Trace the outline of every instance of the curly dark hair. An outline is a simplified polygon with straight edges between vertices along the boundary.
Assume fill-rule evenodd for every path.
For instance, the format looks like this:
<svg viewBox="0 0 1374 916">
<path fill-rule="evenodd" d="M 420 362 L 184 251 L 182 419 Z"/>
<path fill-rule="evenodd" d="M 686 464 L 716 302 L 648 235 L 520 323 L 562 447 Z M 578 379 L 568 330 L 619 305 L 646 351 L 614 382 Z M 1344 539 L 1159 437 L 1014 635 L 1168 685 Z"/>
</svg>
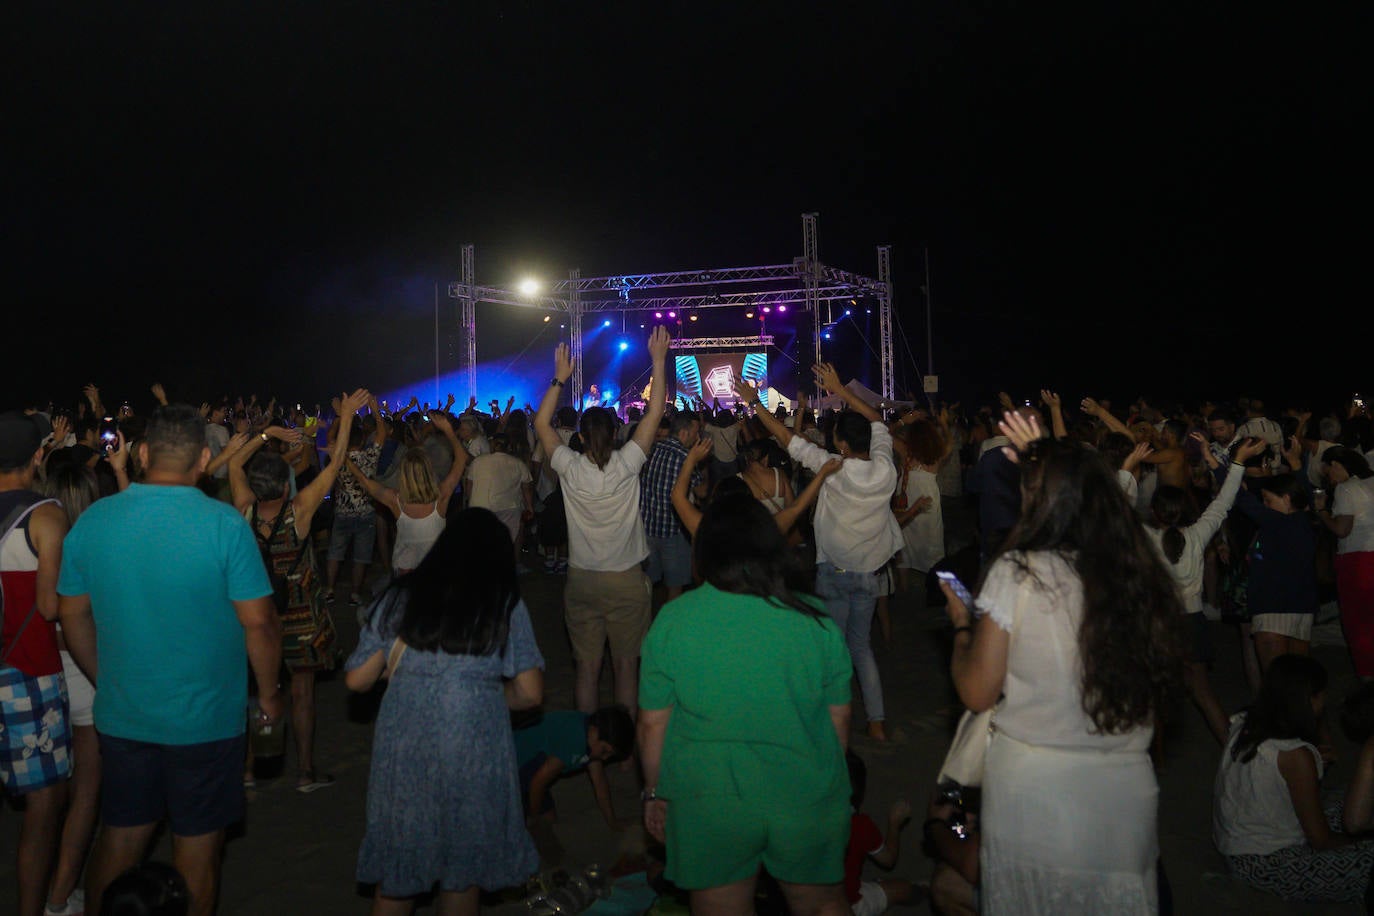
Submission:
<svg viewBox="0 0 1374 916">
<path fill-rule="evenodd" d="M 1057 552 L 1075 570 L 1083 587 L 1083 616 L 1079 633 L 1082 706 L 1100 734 L 1118 734 L 1150 722 L 1154 713 L 1168 705 L 1181 681 L 1182 657 L 1180 631 L 1184 611 L 1174 582 L 1103 456 L 1088 446 L 1068 440 L 1041 439 L 1021 457 L 1023 500 L 1021 517 L 1008 536 L 1002 552 Z"/>
</svg>

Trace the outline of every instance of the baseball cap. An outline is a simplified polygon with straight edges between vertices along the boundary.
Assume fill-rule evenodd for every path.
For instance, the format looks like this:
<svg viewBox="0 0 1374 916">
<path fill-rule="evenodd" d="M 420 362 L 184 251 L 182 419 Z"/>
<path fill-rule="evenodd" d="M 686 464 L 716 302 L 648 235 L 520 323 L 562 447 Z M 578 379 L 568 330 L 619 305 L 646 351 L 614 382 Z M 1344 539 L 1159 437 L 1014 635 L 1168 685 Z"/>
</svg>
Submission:
<svg viewBox="0 0 1374 916">
<path fill-rule="evenodd" d="M 39 448 L 44 440 L 52 431 L 51 424 L 39 414 L 29 415 L 19 411 L 11 411 L 0 414 L 0 468 L 18 468 L 24 466 Z"/>
</svg>

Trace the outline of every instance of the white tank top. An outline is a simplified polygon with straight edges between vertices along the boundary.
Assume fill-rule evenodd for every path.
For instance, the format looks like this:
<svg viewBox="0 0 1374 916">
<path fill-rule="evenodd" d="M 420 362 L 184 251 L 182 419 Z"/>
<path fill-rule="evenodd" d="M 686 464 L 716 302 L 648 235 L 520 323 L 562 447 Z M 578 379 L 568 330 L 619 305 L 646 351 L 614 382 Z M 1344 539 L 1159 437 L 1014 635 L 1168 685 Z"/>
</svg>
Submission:
<svg viewBox="0 0 1374 916">
<path fill-rule="evenodd" d="M 446 518 L 439 513 L 436 502 L 432 507 L 431 512 L 423 518 L 413 518 L 402 512 L 398 515 L 395 541 L 392 558 L 392 570 L 408 570 L 416 568 L 426 555 L 446 526 Z"/>
</svg>

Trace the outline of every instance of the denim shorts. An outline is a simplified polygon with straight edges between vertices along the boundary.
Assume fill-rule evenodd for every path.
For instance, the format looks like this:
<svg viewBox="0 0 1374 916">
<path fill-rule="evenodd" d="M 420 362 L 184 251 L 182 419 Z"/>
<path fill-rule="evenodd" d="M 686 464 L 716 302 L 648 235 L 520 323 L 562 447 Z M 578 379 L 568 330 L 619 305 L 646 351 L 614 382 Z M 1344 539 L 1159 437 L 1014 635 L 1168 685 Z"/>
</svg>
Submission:
<svg viewBox="0 0 1374 916">
<path fill-rule="evenodd" d="M 352 547 L 351 556 L 354 563 L 367 564 L 372 561 L 376 530 L 375 521 L 376 517 L 375 512 L 360 516 L 336 514 L 331 529 L 328 550 L 328 559 L 332 561 L 342 561 L 348 558 L 350 543 Z"/>
<path fill-rule="evenodd" d="M 117 827 L 132 827 L 156 823 L 167 816 L 172 833 L 186 838 L 216 832 L 243 819 L 245 805 L 242 777 L 246 751 L 245 736 L 188 745 L 164 745 L 98 734 L 102 769 L 101 816 L 104 823 Z"/>
<path fill-rule="evenodd" d="M 680 532 L 667 538 L 657 537 L 647 537 L 649 552 L 646 571 L 651 583 L 661 581 L 668 587 L 684 587 L 693 583 L 691 544 L 683 534 Z"/>
</svg>

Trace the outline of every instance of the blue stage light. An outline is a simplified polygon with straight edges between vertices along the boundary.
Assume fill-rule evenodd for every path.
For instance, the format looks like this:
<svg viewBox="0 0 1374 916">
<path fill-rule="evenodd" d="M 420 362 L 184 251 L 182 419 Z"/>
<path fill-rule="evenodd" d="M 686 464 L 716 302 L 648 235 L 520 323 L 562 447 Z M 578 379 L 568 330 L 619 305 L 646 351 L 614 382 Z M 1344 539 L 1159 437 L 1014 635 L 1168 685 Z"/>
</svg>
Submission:
<svg viewBox="0 0 1374 916">
<path fill-rule="evenodd" d="M 618 346 L 619 350 L 623 351 L 627 350 L 629 345 L 627 341 L 620 341 Z"/>
<path fill-rule="evenodd" d="M 603 321 L 603 327 L 610 327 L 612 322 L 608 319 L 607 319 Z"/>
</svg>

